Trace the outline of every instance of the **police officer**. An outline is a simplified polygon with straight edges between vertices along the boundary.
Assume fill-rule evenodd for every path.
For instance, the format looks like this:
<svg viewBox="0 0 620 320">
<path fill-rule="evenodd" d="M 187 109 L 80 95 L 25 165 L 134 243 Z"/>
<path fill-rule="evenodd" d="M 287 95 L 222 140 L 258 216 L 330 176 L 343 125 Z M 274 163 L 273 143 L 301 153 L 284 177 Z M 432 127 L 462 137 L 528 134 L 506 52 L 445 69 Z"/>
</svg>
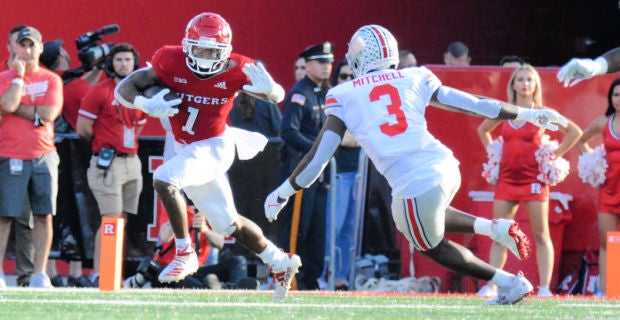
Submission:
<svg viewBox="0 0 620 320">
<path fill-rule="evenodd" d="M 281 136 L 283 140 L 281 166 L 282 178 L 288 177 L 306 153 L 310 150 L 326 119 L 324 112 L 325 98 L 329 85 L 329 79 L 332 69 L 334 46 L 332 42 L 324 42 L 306 48 L 299 56 L 305 58 L 306 73 L 305 77 L 295 84 L 284 100 L 283 116 L 281 130 Z M 303 191 L 296 250 L 303 263 L 297 282 L 300 290 L 318 290 L 317 280 L 321 274 L 324 262 L 326 201 L 327 195 L 327 180 L 319 179 L 312 186 Z M 288 248 L 291 235 L 291 226 L 293 206 L 292 200 L 284 210 L 282 230 L 280 234 L 280 243 L 284 248 Z"/>
</svg>

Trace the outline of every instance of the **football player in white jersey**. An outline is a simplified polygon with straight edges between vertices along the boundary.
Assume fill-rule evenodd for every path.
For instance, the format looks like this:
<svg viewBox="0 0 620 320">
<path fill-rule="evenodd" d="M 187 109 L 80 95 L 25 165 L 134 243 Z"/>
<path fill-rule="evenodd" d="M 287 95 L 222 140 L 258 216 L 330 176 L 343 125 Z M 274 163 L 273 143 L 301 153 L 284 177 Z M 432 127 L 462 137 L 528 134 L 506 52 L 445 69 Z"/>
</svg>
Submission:
<svg viewBox="0 0 620 320">
<path fill-rule="evenodd" d="M 498 226 L 485 219 L 478 219 L 451 208 L 450 203 L 460 185 L 459 163 L 448 148 L 431 135 L 427 128 L 424 112 L 429 104 L 440 108 L 477 115 L 493 119 L 516 119 L 529 121 L 543 128 L 557 130 L 556 124 L 566 126 L 566 119 L 553 110 L 527 109 L 492 99 L 475 96 L 443 85 L 431 71 L 423 67 L 395 70 L 399 60 L 397 42 L 389 30 L 377 25 L 366 25 L 357 30 L 350 41 L 347 60 L 355 79 L 332 88 L 327 94 L 326 109 L 327 121 L 313 147 L 286 181 L 268 196 L 265 202 L 265 212 L 269 221 L 275 220 L 278 213 L 296 191 L 309 185 L 317 178 L 337 148 L 346 130 L 352 132 L 380 172 L 386 177 L 392 188 L 392 215 L 397 227 L 417 249 L 442 265 L 457 272 L 496 284 L 499 288 L 497 297 L 487 301 L 491 304 L 513 304 L 519 301 L 533 289 L 531 283 L 520 274 L 514 275 L 493 267 L 476 257 L 466 248 L 444 238 L 445 232 L 468 231 L 467 224 L 478 233 L 488 235 L 506 245 L 519 239 L 509 235 L 518 230 L 512 221 L 503 224 L 503 235 L 498 235 Z"/>
</svg>

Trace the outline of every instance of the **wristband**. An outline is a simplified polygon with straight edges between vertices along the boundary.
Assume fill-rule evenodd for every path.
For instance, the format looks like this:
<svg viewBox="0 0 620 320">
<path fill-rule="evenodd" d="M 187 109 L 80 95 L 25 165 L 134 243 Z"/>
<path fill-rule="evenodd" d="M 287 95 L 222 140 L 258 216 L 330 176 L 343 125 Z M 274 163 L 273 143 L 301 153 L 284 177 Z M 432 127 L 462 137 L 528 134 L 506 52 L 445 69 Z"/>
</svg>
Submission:
<svg viewBox="0 0 620 320">
<path fill-rule="evenodd" d="M 289 181 L 289 179 L 286 179 L 284 183 L 277 188 L 277 193 L 278 197 L 282 199 L 286 199 L 295 194 L 296 192 L 293 187 Z"/>
<path fill-rule="evenodd" d="M 11 80 L 12 84 L 17 84 L 24 85 L 24 81 L 23 78 L 15 77 L 12 81 Z"/>
<path fill-rule="evenodd" d="M 608 71 L 608 64 L 607 60 L 603 57 L 602 56 L 595 59 L 594 62 L 598 67 L 596 74 L 599 75 L 606 74 Z"/>
<path fill-rule="evenodd" d="M 517 106 L 517 113 L 515 118 L 513 119 L 516 120 L 527 120 L 527 115 L 530 109 Z"/>
</svg>

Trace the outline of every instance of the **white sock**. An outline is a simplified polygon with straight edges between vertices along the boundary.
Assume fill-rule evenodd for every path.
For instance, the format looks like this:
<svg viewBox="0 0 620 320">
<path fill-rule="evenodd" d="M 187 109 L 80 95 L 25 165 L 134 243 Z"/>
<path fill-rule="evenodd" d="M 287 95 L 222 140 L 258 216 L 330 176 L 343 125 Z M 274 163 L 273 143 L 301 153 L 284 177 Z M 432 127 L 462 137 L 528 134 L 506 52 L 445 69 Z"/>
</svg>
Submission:
<svg viewBox="0 0 620 320">
<path fill-rule="evenodd" d="M 474 233 L 477 234 L 484 235 L 490 237 L 493 235 L 493 227 L 492 229 L 493 222 L 490 220 L 483 218 L 479 217 L 475 219 L 474 224 Z"/>
<path fill-rule="evenodd" d="M 510 287 L 512 284 L 515 275 L 512 274 L 500 269 L 497 269 L 493 277 L 489 282 L 498 286 L 499 287 Z"/>
<path fill-rule="evenodd" d="M 188 238 L 175 238 L 175 243 L 177 250 L 185 250 L 190 247 L 192 243 L 191 238 L 187 237 Z"/>
<path fill-rule="evenodd" d="M 283 252 L 271 242 L 272 241 L 267 240 L 267 245 L 263 252 L 257 254 L 265 264 L 269 265 L 273 265 L 275 262 L 280 260 L 284 258 L 286 254 Z"/>
</svg>

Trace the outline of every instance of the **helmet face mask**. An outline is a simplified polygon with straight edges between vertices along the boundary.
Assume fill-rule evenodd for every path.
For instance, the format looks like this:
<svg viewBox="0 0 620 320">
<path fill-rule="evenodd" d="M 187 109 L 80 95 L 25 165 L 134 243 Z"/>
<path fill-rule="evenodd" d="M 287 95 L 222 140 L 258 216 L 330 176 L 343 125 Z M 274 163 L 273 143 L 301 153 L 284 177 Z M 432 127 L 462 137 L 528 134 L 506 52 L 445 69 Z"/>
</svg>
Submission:
<svg viewBox="0 0 620 320">
<path fill-rule="evenodd" d="M 399 61 L 398 50 L 398 46 L 396 40 L 388 30 L 378 25 L 368 25 L 360 28 L 353 35 L 349 44 L 349 49 L 346 58 L 352 72 L 356 79 L 372 71 L 397 67 Z"/>
<path fill-rule="evenodd" d="M 213 13 L 203 13 L 193 18 L 188 24 L 182 44 L 186 57 L 186 65 L 194 72 L 201 75 L 211 75 L 220 72 L 223 68 L 232 51 L 232 47 L 231 42 L 232 38 L 232 34 L 229 24 L 220 16 Z"/>
</svg>

